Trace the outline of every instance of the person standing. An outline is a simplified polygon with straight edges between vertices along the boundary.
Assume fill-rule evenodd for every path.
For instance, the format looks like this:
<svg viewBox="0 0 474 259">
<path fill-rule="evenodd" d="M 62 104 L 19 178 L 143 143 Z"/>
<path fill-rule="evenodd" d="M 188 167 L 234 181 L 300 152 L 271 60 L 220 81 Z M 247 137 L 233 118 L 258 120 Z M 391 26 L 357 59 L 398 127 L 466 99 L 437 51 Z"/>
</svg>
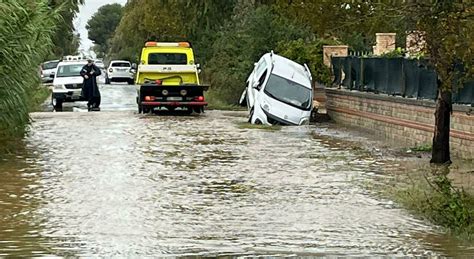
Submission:
<svg viewBox="0 0 474 259">
<path fill-rule="evenodd" d="M 82 69 L 80 74 L 84 79 L 81 95 L 84 99 L 88 101 L 87 105 L 89 111 L 99 111 L 100 109 L 101 97 L 96 78 L 98 76 L 101 74 L 101 70 L 94 64 L 92 59 L 87 59 L 88 63 Z"/>
</svg>

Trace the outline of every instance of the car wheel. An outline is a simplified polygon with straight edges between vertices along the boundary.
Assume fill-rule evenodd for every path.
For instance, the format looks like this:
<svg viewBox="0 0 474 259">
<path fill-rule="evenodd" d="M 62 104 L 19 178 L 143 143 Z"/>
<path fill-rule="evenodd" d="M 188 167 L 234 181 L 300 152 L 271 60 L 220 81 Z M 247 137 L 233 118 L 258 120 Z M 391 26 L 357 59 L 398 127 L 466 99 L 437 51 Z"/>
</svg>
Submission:
<svg viewBox="0 0 474 259">
<path fill-rule="evenodd" d="M 109 78 L 107 77 L 106 76 L 105 83 L 106 84 L 110 84 L 111 82 Z"/>
<path fill-rule="evenodd" d="M 128 80 L 128 84 L 131 85 L 135 84 L 134 83 L 134 81 L 135 80 L 132 79 Z"/>
<path fill-rule="evenodd" d="M 252 123 L 252 118 L 254 113 L 254 109 L 252 108 L 249 114 L 248 122 L 251 123 Z"/>
<path fill-rule="evenodd" d="M 52 104 L 55 111 L 59 112 L 63 111 L 63 100 L 54 98 L 53 96 L 52 98 Z"/>
</svg>

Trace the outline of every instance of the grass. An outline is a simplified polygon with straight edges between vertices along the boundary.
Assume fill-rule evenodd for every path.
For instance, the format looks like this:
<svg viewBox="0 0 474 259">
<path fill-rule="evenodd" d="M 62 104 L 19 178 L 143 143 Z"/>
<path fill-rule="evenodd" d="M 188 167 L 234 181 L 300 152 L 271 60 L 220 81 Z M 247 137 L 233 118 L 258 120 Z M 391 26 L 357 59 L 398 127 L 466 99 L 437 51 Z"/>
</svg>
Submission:
<svg viewBox="0 0 474 259">
<path fill-rule="evenodd" d="M 398 179 L 386 192 L 394 200 L 418 216 L 447 229 L 454 236 L 464 240 L 474 240 L 474 196 L 467 193 L 464 189 L 454 186 L 448 176 L 449 172 L 449 167 L 445 166 L 433 166 L 430 172 L 416 173 Z"/>
<path fill-rule="evenodd" d="M 426 145 L 421 145 L 409 148 L 408 150 L 410 151 L 417 152 L 431 152 L 432 150 L 432 145 L 430 144 L 424 144 Z"/>
<path fill-rule="evenodd" d="M 39 85 L 36 89 L 35 88 L 32 94 L 31 102 L 29 105 L 29 111 L 31 112 L 35 112 L 43 110 L 41 108 L 45 102 L 49 97 L 51 94 L 51 89 L 43 85 Z"/>
<path fill-rule="evenodd" d="M 214 90 L 214 91 L 211 90 L 206 93 L 206 99 L 209 104 L 208 107 L 209 110 L 218 110 L 239 111 L 244 111 L 248 109 L 237 104 L 238 100 L 237 99 L 235 103 L 230 103 L 226 101 L 224 101 L 224 99 L 221 94 L 220 94 Z"/>
<path fill-rule="evenodd" d="M 210 97 L 208 97 L 207 100 L 209 104 L 207 108 L 207 109 L 212 110 L 218 110 L 237 111 L 245 111 L 247 110 L 246 107 L 243 107 L 239 105 L 233 104 L 229 104 L 216 98 Z"/>
</svg>

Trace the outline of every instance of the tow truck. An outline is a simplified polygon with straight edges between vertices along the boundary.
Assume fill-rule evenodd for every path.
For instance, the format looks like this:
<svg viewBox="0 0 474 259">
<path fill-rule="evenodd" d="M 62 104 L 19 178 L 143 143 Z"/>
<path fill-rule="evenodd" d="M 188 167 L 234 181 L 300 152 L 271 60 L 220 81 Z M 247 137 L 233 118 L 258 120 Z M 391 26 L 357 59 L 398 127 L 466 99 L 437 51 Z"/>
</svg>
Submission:
<svg viewBox="0 0 474 259">
<path fill-rule="evenodd" d="M 208 105 L 204 97 L 204 93 L 209 87 L 201 84 L 199 79 L 200 67 L 195 61 L 193 50 L 189 42 L 162 42 L 148 41 L 143 48 L 141 54 L 141 60 L 137 70 L 136 78 L 138 113 L 148 113 L 152 112 L 156 109 L 164 108 L 170 111 L 174 111 L 177 107 L 183 109 L 189 114 L 193 112 L 199 113 L 204 112 L 204 107 Z"/>
</svg>

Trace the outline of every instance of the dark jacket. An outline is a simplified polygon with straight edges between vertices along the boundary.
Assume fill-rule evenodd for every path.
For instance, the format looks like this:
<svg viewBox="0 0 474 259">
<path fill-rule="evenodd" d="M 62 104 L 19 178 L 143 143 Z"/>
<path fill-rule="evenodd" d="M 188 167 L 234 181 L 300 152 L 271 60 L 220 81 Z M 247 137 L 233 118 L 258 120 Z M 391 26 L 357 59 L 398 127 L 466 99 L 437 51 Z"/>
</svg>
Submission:
<svg viewBox="0 0 474 259">
<path fill-rule="evenodd" d="M 93 64 L 91 66 L 85 65 L 82 69 L 80 73 L 81 75 L 84 79 L 84 81 L 81 94 L 84 99 L 89 100 L 90 100 L 95 97 L 100 97 L 100 92 L 97 83 L 96 77 L 100 75 L 101 71 L 98 67 Z M 85 75 L 89 76 L 86 80 Z M 92 70 L 95 73 L 91 74 Z"/>
</svg>

